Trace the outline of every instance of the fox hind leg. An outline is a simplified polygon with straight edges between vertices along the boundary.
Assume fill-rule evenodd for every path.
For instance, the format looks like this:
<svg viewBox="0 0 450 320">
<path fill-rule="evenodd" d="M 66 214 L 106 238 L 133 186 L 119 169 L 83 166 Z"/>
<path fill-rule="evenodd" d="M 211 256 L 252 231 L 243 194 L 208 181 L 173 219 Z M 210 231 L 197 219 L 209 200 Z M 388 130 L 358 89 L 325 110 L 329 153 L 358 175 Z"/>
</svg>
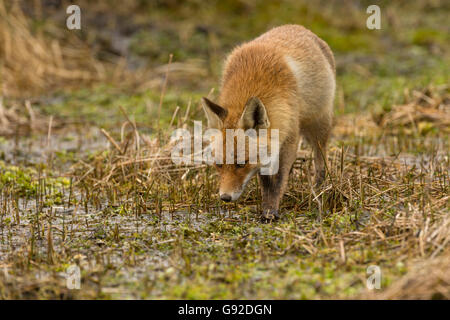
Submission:
<svg viewBox="0 0 450 320">
<path fill-rule="evenodd" d="M 309 144 L 312 146 L 314 159 L 314 167 L 315 171 L 314 182 L 315 186 L 318 187 L 323 184 L 326 176 L 327 147 L 328 140 L 330 135 L 332 126 L 331 119 L 327 118 L 317 122 L 314 125 L 304 128 L 303 132 Z"/>
<path fill-rule="evenodd" d="M 326 175 L 326 167 L 327 151 L 326 149 L 327 145 L 327 141 L 325 140 L 321 140 L 323 141 L 318 141 L 313 145 L 314 159 L 315 174 L 314 181 L 315 186 L 318 187 L 322 185 L 325 179 Z"/>
</svg>

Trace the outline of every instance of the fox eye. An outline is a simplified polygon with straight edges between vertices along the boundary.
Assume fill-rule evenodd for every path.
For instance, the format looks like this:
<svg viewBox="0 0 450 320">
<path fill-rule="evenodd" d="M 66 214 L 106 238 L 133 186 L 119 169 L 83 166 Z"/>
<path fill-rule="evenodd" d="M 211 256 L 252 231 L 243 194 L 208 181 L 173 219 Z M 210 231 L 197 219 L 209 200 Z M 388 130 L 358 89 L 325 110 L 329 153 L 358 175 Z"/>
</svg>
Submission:
<svg viewBox="0 0 450 320">
<path fill-rule="evenodd" d="M 241 168 L 245 167 L 246 165 L 246 163 L 240 164 L 238 163 L 237 162 L 236 167 Z"/>
</svg>

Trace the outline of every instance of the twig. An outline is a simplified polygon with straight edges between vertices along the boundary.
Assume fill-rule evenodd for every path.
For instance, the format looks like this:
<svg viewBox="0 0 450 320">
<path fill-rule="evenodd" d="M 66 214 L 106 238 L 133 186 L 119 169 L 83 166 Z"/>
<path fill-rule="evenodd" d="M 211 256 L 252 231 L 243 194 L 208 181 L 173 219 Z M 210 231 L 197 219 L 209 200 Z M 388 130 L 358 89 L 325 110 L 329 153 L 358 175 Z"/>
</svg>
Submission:
<svg viewBox="0 0 450 320">
<path fill-rule="evenodd" d="M 102 128 L 101 131 L 113 146 L 118 150 L 120 154 L 123 154 L 123 152 L 119 145 L 117 143 L 109 134 L 106 130 Z"/>
<path fill-rule="evenodd" d="M 170 54 L 169 57 L 169 61 L 167 65 L 167 70 L 166 72 L 164 81 L 160 97 L 159 106 L 158 105 L 157 127 L 159 133 L 160 127 L 160 119 L 162 106 L 166 90 L 169 76 L 170 69 L 170 65 L 172 61 L 173 55 L 174 54 Z"/>
</svg>

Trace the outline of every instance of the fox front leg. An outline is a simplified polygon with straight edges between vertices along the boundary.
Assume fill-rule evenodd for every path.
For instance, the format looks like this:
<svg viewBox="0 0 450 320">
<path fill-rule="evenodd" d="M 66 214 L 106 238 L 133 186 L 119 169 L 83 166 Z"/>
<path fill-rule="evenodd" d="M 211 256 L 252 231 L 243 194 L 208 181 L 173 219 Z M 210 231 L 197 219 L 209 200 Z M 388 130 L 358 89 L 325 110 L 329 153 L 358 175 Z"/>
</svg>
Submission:
<svg viewBox="0 0 450 320">
<path fill-rule="evenodd" d="M 283 182 L 287 180 L 282 172 L 280 172 L 275 175 L 271 176 L 263 175 L 258 175 L 261 188 L 262 204 L 262 213 L 261 217 L 263 221 L 277 220 L 280 217 L 279 212 L 279 206 L 282 195 L 283 190 L 282 189 Z"/>
<path fill-rule="evenodd" d="M 262 203 L 262 215 L 261 217 L 263 221 L 269 221 L 278 219 L 280 217 L 279 208 L 280 203 L 287 186 L 290 171 L 296 158 L 297 144 L 294 143 L 282 149 L 280 153 L 279 169 L 277 174 L 273 175 L 264 175 L 258 174 L 258 177 L 261 189 Z"/>
</svg>

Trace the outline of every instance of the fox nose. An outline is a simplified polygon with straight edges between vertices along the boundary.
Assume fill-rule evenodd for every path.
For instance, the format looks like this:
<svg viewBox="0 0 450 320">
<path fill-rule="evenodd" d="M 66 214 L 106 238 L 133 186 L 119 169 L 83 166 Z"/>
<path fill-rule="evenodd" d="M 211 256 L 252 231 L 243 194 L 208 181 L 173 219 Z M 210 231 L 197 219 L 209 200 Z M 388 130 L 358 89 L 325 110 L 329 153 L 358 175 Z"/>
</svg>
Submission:
<svg viewBox="0 0 450 320">
<path fill-rule="evenodd" d="M 221 200 L 226 202 L 230 202 L 232 198 L 231 195 L 227 194 L 224 194 L 220 195 Z"/>
</svg>

